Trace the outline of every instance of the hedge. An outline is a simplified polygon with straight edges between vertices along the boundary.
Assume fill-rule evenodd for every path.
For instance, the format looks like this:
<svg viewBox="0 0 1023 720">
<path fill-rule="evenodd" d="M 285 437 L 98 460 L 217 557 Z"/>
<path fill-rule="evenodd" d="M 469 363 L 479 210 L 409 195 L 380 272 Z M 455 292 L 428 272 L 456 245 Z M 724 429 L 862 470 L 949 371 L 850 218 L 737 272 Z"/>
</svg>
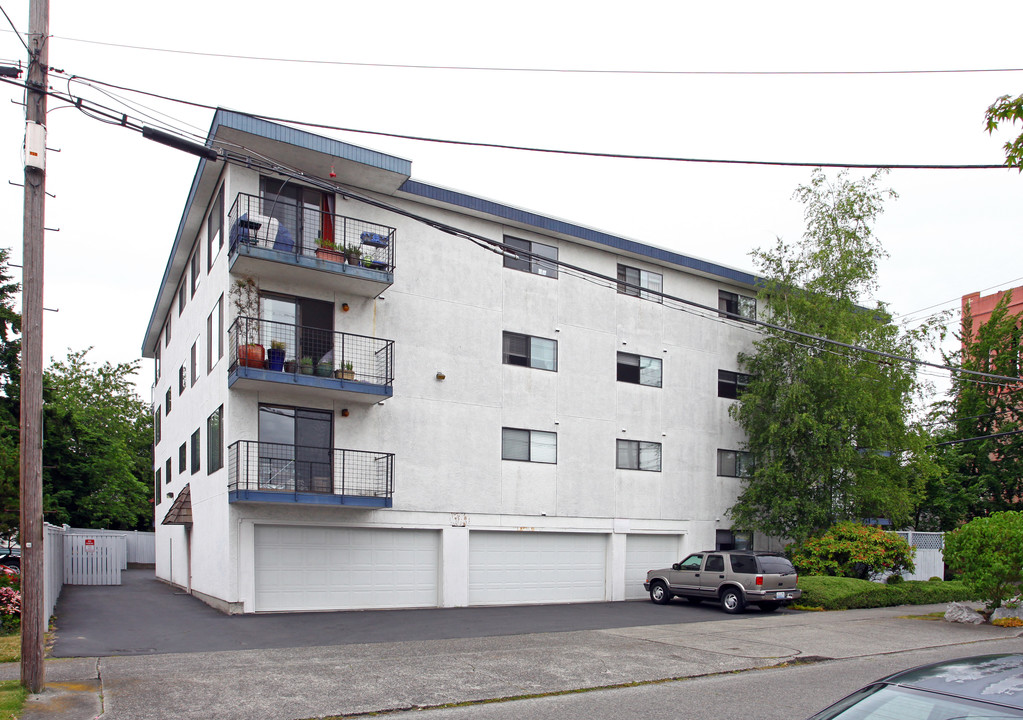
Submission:
<svg viewBox="0 0 1023 720">
<path fill-rule="evenodd" d="M 795 604 L 807 607 L 819 607 L 830 610 L 883 607 L 902 605 L 915 605 L 936 604 L 957 601 L 972 601 L 980 599 L 960 581 L 906 581 L 894 584 L 885 584 L 851 578 L 824 576 L 799 576 L 798 587 L 803 590 L 802 598 Z"/>
</svg>

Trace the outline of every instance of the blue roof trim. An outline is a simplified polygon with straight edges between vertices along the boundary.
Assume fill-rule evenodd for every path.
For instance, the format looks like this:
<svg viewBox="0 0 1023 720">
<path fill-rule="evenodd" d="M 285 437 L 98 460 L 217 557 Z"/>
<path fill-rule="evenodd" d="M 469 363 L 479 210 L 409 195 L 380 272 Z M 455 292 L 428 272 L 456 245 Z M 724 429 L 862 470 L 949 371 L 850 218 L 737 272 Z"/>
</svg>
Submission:
<svg viewBox="0 0 1023 720">
<path fill-rule="evenodd" d="M 408 176 L 411 174 L 411 161 L 401 158 L 325 137 L 244 114 L 218 108 L 209 135 L 214 136 L 218 128 L 222 126 L 332 156 Z"/>
<path fill-rule="evenodd" d="M 620 251 L 632 253 L 697 271 L 721 277 L 728 280 L 753 286 L 760 284 L 760 279 L 753 274 L 644 244 L 624 238 L 462 193 L 410 179 L 400 187 L 399 191 L 483 213 L 514 222 L 530 225 L 546 231 L 560 233 L 609 247 Z"/>
</svg>

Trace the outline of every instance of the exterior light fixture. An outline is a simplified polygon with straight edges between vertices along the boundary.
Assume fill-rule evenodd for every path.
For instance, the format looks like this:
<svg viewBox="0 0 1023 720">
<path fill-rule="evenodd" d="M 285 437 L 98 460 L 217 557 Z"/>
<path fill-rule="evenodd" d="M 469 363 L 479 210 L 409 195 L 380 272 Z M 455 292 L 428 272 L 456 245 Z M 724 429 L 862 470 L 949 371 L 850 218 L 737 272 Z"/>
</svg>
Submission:
<svg viewBox="0 0 1023 720">
<path fill-rule="evenodd" d="M 348 417 L 350 413 L 349 414 L 349 409 L 345 408 L 341 410 L 341 416 L 344 417 Z"/>
<path fill-rule="evenodd" d="M 344 302 L 341 306 L 341 310 L 344 312 L 348 312 L 350 308 L 348 304 Z"/>
<path fill-rule="evenodd" d="M 443 372 L 439 371 L 436 374 L 436 379 L 439 381 L 443 380 L 447 377 L 446 376 Z"/>
</svg>

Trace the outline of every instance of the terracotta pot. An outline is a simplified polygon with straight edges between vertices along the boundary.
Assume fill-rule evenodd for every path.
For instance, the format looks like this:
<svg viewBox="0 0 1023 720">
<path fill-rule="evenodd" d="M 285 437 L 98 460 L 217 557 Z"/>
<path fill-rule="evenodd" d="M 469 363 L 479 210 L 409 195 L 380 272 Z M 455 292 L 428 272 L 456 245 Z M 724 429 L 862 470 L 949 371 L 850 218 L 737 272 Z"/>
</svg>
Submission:
<svg viewBox="0 0 1023 720">
<path fill-rule="evenodd" d="M 324 248 L 317 248 L 315 251 L 315 256 L 320 259 L 341 263 L 345 262 L 343 253 L 338 251 Z"/>
<path fill-rule="evenodd" d="M 259 368 L 264 367 L 265 351 L 264 347 L 258 344 L 247 344 L 238 346 L 239 362 L 239 366 Z"/>
</svg>

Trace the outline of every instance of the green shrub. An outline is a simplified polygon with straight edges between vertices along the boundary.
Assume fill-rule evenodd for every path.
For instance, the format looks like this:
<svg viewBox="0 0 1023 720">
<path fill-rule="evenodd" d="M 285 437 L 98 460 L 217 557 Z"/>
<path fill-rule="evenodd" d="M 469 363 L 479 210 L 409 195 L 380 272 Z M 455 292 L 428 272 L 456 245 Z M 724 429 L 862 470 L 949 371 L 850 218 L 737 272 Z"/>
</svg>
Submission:
<svg viewBox="0 0 1023 720">
<path fill-rule="evenodd" d="M 1023 580 L 1023 513 L 1015 511 L 994 512 L 989 517 L 979 517 L 945 536 L 944 560 L 959 578 L 985 601 L 989 613 L 1002 605 L 1003 601 L 1016 595 Z"/>
<path fill-rule="evenodd" d="M 808 575 L 848 577 L 866 580 L 877 575 L 889 573 L 898 575 L 905 571 L 913 572 L 913 550 L 901 536 L 849 521 L 835 525 L 820 535 L 808 539 L 800 546 L 790 545 L 787 549 L 788 555 L 799 572 Z"/>
<path fill-rule="evenodd" d="M 961 582 L 906 581 L 891 585 L 852 578 L 824 576 L 799 576 L 798 587 L 803 590 L 800 605 L 823 607 L 828 610 L 948 603 L 946 602 L 977 600 L 977 595 Z"/>
</svg>

